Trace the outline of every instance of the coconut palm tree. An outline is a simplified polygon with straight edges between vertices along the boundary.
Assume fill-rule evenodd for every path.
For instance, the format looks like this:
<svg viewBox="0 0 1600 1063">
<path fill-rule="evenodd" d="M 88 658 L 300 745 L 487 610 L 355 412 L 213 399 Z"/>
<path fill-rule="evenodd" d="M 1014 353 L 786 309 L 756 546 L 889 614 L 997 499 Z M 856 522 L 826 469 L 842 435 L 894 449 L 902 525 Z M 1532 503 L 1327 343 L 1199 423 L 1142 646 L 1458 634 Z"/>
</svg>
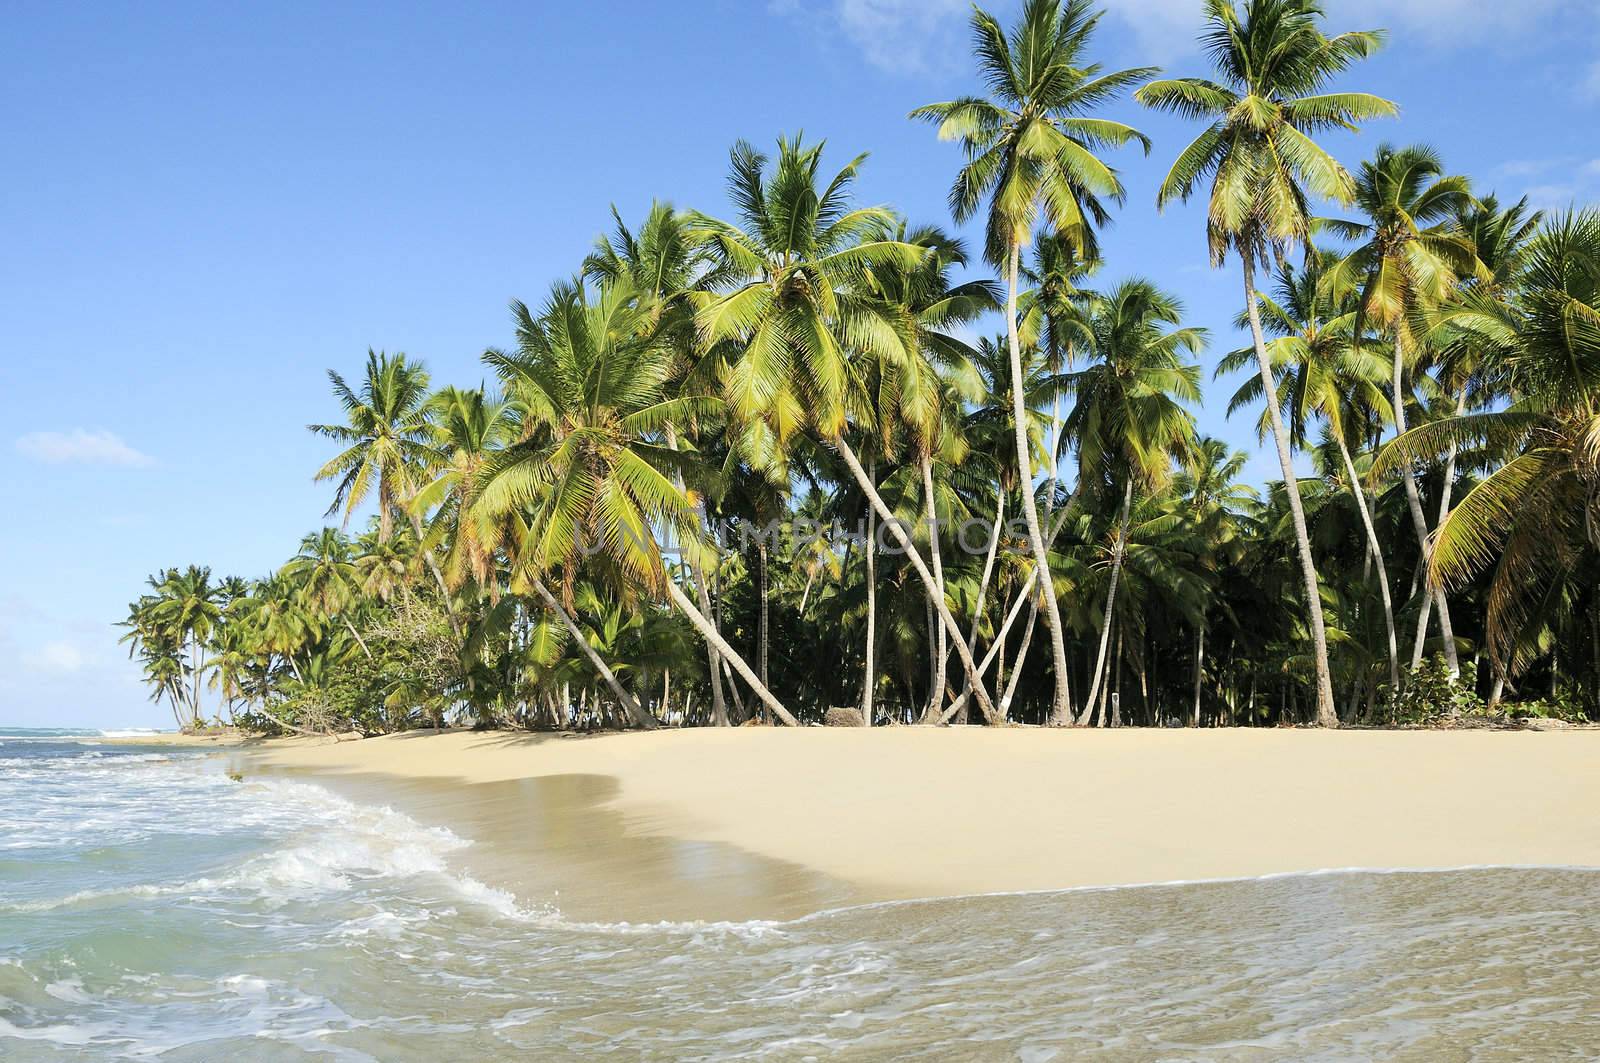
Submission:
<svg viewBox="0 0 1600 1063">
<path fill-rule="evenodd" d="M 1316 0 L 1246 0 L 1242 14 L 1234 0 L 1206 0 L 1207 28 L 1201 39 L 1215 64 L 1218 79 L 1185 78 L 1153 81 L 1136 92 L 1136 99 L 1153 108 L 1208 122 L 1207 128 L 1180 154 L 1158 190 L 1158 205 L 1189 199 L 1210 179 L 1207 237 L 1213 266 L 1220 267 L 1231 250 L 1239 255 L 1254 346 L 1295 533 L 1315 662 L 1317 719 L 1322 726 L 1337 725 L 1318 577 L 1292 461 L 1290 440 L 1281 419 L 1271 365 L 1259 319 L 1255 270 L 1294 245 L 1307 246 L 1310 235 L 1309 195 L 1348 204 L 1356 192 L 1350 175 L 1311 135 L 1397 112 L 1393 103 L 1367 93 L 1323 91 L 1334 77 L 1377 50 L 1385 37 L 1378 31 L 1357 31 L 1328 36 L 1321 31 L 1322 5 Z"/>
<path fill-rule="evenodd" d="M 318 532 L 309 534 L 302 539 L 299 552 L 280 571 L 281 577 L 297 586 L 305 606 L 329 621 L 336 618 L 343 624 L 368 659 L 372 660 L 372 653 L 349 615 L 350 608 L 361 596 L 361 572 L 354 560 L 351 544 L 336 528 L 325 528 Z"/>
<path fill-rule="evenodd" d="M 1264 332 L 1274 337 L 1267 345 L 1276 390 L 1293 445 L 1305 448 L 1310 425 L 1319 418 L 1326 424 L 1328 437 L 1339 453 L 1347 485 L 1357 508 L 1377 575 L 1388 643 L 1390 687 L 1397 692 L 1401 682 L 1394 612 L 1384 551 L 1367 502 L 1364 479 L 1358 471 L 1350 445 L 1371 438 L 1371 421 L 1388 419 L 1391 406 L 1382 388 L 1387 370 L 1383 359 L 1354 341 L 1358 315 L 1348 291 L 1341 297 L 1323 280 L 1339 262 L 1338 254 L 1312 248 L 1302 269 L 1286 262 L 1280 269 L 1274 294 L 1259 296 Z M 1243 383 L 1229 402 L 1229 413 L 1262 399 L 1263 389 L 1259 375 Z M 1216 377 L 1242 369 L 1255 357 L 1252 347 L 1233 351 L 1218 363 Z M 1263 440 L 1271 428 L 1271 419 L 1264 410 L 1257 433 Z"/>
<path fill-rule="evenodd" d="M 665 422 L 720 414 L 721 401 L 708 397 L 664 395 L 672 364 L 650 325 L 650 307 L 625 279 L 604 287 L 593 303 L 579 285 L 558 284 L 538 319 L 521 302 L 512 304 L 519 345 L 514 353 L 488 351 L 485 356 L 528 421 L 526 438 L 494 456 L 486 466 L 477 506 L 483 520 L 517 518 L 525 527 L 516 550 L 516 572 L 562 622 L 638 726 L 653 726 L 653 721 L 584 638 L 568 607 L 579 566 L 604 574 L 614 594 L 666 595 L 719 650 L 778 717 L 793 725 L 797 721 L 722 638 L 669 575 L 658 536 L 694 543 L 700 532 L 693 500 L 676 480 L 697 471 L 690 458 L 658 441 Z M 546 575 L 561 578 L 560 598 L 545 583 Z"/>
<path fill-rule="evenodd" d="M 1118 583 L 1126 551 L 1136 488 L 1147 494 L 1167 487 L 1174 462 L 1186 458 L 1195 438 L 1193 417 L 1181 403 L 1200 401 L 1199 366 L 1184 362 L 1183 354 L 1198 354 L 1207 342 L 1205 329 L 1182 326 L 1182 303 L 1147 280 L 1135 278 L 1125 281 L 1092 303 L 1088 324 L 1093 364 L 1068 376 L 1075 403 L 1066 423 L 1067 434 L 1076 441 L 1080 463 L 1079 482 L 1122 489 L 1117 530 L 1111 550 L 1110 577 L 1102 618 L 1098 653 L 1085 706 L 1076 722 L 1087 725 L 1103 680 Z"/>
<path fill-rule="evenodd" d="M 976 668 L 953 614 L 936 591 L 936 578 L 900 523 L 894 520 L 849 438 L 849 414 L 863 412 L 868 397 L 862 384 L 865 368 L 893 361 L 906 343 L 877 310 L 873 271 L 916 268 L 932 251 L 895 238 L 898 219 L 883 207 L 850 208 L 850 190 L 865 156 L 855 158 L 823 187 L 818 187 L 822 147 L 783 138 L 769 172 L 768 158 L 741 141 L 731 151 L 730 195 L 739 209 L 740 225 L 697 215 L 700 233 L 739 279 L 727 290 L 695 294 L 700 342 L 707 348 L 732 344 L 739 353 L 725 374 L 726 400 L 735 425 L 735 448 L 777 483 L 787 481 L 786 444 L 807 426 L 837 452 L 927 589 L 987 717 L 993 704 L 976 680 Z"/>
<path fill-rule="evenodd" d="M 1360 317 L 1392 336 L 1392 415 L 1398 435 L 1406 432 L 1407 369 L 1418 358 L 1421 337 L 1414 335 L 1411 323 L 1415 316 L 1434 311 L 1453 293 L 1457 279 L 1476 270 L 1471 242 L 1454 227 L 1455 219 L 1474 202 L 1466 178 L 1445 175 L 1437 152 L 1421 145 L 1399 149 L 1382 144 L 1372 160 L 1362 164 L 1354 201 L 1367 220 L 1323 222 L 1333 232 L 1361 243 L 1328 275 L 1327 283 L 1335 289 L 1358 285 Z M 1419 664 L 1432 605 L 1437 604 L 1448 666 L 1454 678 L 1460 671 L 1445 591 L 1438 589 L 1425 598 L 1414 642 L 1412 666 Z M 1402 464 L 1400 473 L 1423 564 L 1427 563 L 1429 529 L 1413 468 Z M 1358 322 L 1357 339 L 1364 326 Z"/>
<path fill-rule="evenodd" d="M 1105 200 L 1120 202 L 1125 192 L 1118 176 L 1094 152 L 1138 141 L 1149 152 L 1149 139 L 1126 124 L 1091 116 L 1091 112 L 1154 72 L 1150 67 L 1107 73 L 1086 54 L 1101 17 L 1086 0 L 1028 0 L 1009 36 L 993 16 L 975 6 L 971 18 L 975 54 L 991 98 L 970 96 L 918 108 L 910 116 L 936 124 L 940 138 L 960 142 L 968 158 L 950 192 L 951 211 L 959 223 L 976 215 L 987 199 L 986 258 L 1005 272 L 1007 334 L 1010 359 L 1016 452 L 1026 485 L 1032 486 L 1033 470 L 1026 431 L 1018 306 L 1021 249 L 1030 241 L 1041 212 L 1054 230 L 1072 242 L 1081 258 L 1096 258 L 1094 228 L 1107 219 Z M 1045 595 L 1056 682 L 1051 719 L 1066 723 L 1072 711 L 1064 635 L 1057 597 Z M 1047 545 L 1031 490 L 1021 492 L 1034 562 L 1041 572 L 1049 572 Z"/>
<path fill-rule="evenodd" d="M 1450 315 L 1452 328 L 1470 333 L 1510 380 L 1517 398 L 1505 408 L 1445 418 L 1411 429 L 1382 449 L 1373 474 L 1442 455 L 1451 445 L 1483 447 L 1500 463 L 1465 495 L 1437 529 L 1429 559 L 1429 581 L 1436 586 L 1459 587 L 1480 572 L 1489 572 L 1487 642 L 1497 667 L 1513 677 L 1526 667 L 1539 647 L 1522 637 L 1533 621 L 1575 582 L 1592 581 L 1597 545 L 1594 499 L 1599 496 L 1600 382 L 1600 213 L 1589 209 L 1549 222 L 1527 250 L 1520 295 L 1511 305 L 1482 294 L 1470 296 Z"/>
</svg>

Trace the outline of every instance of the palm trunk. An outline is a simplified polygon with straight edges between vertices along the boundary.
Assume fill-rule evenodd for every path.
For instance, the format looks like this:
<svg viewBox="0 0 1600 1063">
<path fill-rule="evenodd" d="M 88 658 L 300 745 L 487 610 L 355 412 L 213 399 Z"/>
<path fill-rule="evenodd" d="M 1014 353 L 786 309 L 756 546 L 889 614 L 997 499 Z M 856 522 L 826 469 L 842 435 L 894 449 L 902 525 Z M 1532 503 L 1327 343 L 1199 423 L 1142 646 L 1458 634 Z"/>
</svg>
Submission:
<svg viewBox="0 0 1600 1063">
<path fill-rule="evenodd" d="M 341 614 L 341 617 L 347 629 L 357 642 L 369 662 L 374 660 L 373 655 L 362 637 L 348 618 Z"/>
<path fill-rule="evenodd" d="M 712 692 L 712 726 L 728 726 L 729 722 L 723 690 L 719 655 L 714 647 L 707 643 L 708 668 Z M 715 623 L 715 614 L 710 601 L 699 544 L 690 544 L 688 555 L 690 574 L 694 584 L 701 611 Z M 665 434 L 668 447 L 675 453 L 678 449 L 678 439 L 675 426 L 669 423 L 665 427 Z M 674 484 L 681 493 L 685 488 L 681 472 L 675 471 L 673 475 Z"/>
<path fill-rule="evenodd" d="M 1005 491 L 1003 485 L 996 485 L 996 513 L 991 532 L 984 565 L 974 608 L 972 625 L 968 638 L 968 653 L 975 653 L 988 592 L 998 552 L 998 544 L 1004 520 L 1005 506 Z M 964 694 L 970 695 L 971 688 L 969 683 L 964 690 Z M 957 722 L 966 723 L 964 714 Z"/>
<path fill-rule="evenodd" d="M 1005 686 L 999 710 L 1003 718 L 1008 719 L 1010 711 L 1029 651 L 1039 612 L 1036 598 L 1030 605 L 1028 618 L 1014 662 L 1011 675 Z"/>
<path fill-rule="evenodd" d="M 1399 663 L 1396 630 L 1388 577 L 1380 543 L 1351 453 L 1341 433 L 1333 431 L 1368 541 L 1368 555 L 1376 567 L 1384 613 L 1390 666 L 1389 670 L 1391 691 L 1398 692 L 1400 687 Z"/>
<path fill-rule="evenodd" d="M 935 588 L 933 576 L 903 528 L 894 519 L 846 440 L 842 436 L 835 442 L 838 450 L 880 517 L 884 520 L 927 588 Z M 1000 723 L 993 703 L 983 686 L 975 663 L 964 639 L 946 603 L 941 599 L 935 601 L 936 610 L 958 652 L 980 709 L 988 723 L 995 724 Z M 875 549 L 875 543 L 869 543 L 869 549 Z"/>
<path fill-rule="evenodd" d="M 1460 672 L 1458 652 L 1455 643 L 1451 615 L 1449 611 L 1447 594 L 1441 586 L 1439 593 L 1441 632 L 1445 645 L 1446 661 L 1453 677 L 1459 677 Z M 1435 523 L 1436 528 L 1442 525 L 1450 513 L 1454 481 L 1457 467 L 1458 447 L 1453 441 L 1448 449 L 1440 498 L 1438 517 Z M 1458 418 L 1466 413 L 1466 394 L 1464 389 L 1458 394 L 1455 413 Z"/>
<path fill-rule="evenodd" d="M 1104 611 L 1097 660 L 1083 718 L 1076 721 L 1081 725 L 1087 723 L 1089 714 L 1102 685 L 1109 639 L 1113 623 L 1116 593 L 1123 561 L 1131 516 L 1132 480 L 1131 475 L 1126 479 L 1117 540 L 1114 549 L 1113 562 Z"/>
<path fill-rule="evenodd" d="M 1201 726 L 1202 692 L 1202 684 L 1204 667 L 1205 645 L 1205 624 L 1203 616 L 1201 622 L 1197 627 L 1197 644 L 1193 688 L 1193 726 L 1197 728 Z"/>
<path fill-rule="evenodd" d="M 410 520 L 417 539 L 417 548 L 433 578 L 441 594 L 441 605 L 454 635 L 459 641 L 462 637 L 462 630 L 452 604 L 452 598 L 444 576 L 431 552 L 424 544 L 424 530 L 420 516 L 410 512 Z"/>
<path fill-rule="evenodd" d="M 1013 238 L 1008 259 L 1006 317 L 1012 388 L 1012 407 L 1024 515 L 1034 560 L 1043 575 L 1041 589 L 1045 599 L 1045 616 L 1051 639 L 1055 689 L 1050 718 L 1051 725 L 1064 726 L 1071 717 L 1070 687 L 1063 626 L 1050 572 L 1049 557 L 1044 541 L 1033 491 L 1033 474 L 1028 437 L 1028 413 L 1023 389 L 1024 385 L 1017 317 L 1018 280 L 1021 250 L 1020 243 Z"/>
<path fill-rule="evenodd" d="M 790 726 L 799 726 L 798 721 L 768 689 L 745 661 L 724 639 L 675 582 L 669 579 L 666 583 L 667 590 L 674 604 L 680 609 L 706 640 L 716 646 L 725 663 L 731 666 L 751 686 L 752 690 L 762 702 L 779 720 Z"/>
<path fill-rule="evenodd" d="M 980 681 L 998 655 L 1001 661 L 997 678 L 997 686 L 1005 686 L 1002 680 L 1005 672 L 1004 653 L 1006 638 L 1025 604 L 1030 606 L 1030 625 L 1037 610 L 1037 597 L 1029 594 L 1036 581 L 1036 573 L 1030 573 L 1012 604 L 986 655 L 977 667 Z M 940 718 L 940 723 L 946 723 L 969 703 L 969 694 L 964 692 L 945 708 Z"/>
<path fill-rule="evenodd" d="M 769 639 L 769 611 L 768 556 L 766 544 L 763 542 L 758 545 L 759 586 L 758 645 L 758 658 L 759 678 L 763 687 L 768 687 L 769 681 L 768 655 Z M 767 715 L 764 709 L 764 719 Z"/>
<path fill-rule="evenodd" d="M 945 587 L 931 459 L 930 455 L 922 454 L 920 460 L 930 544 L 930 558 L 935 586 L 929 593 L 942 602 L 947 600 Z M 932 723 L 939 713 L 944 699 L 948 649 L 946 630 L 939 624 L 934 642 L 930 693 L 923 721 Z M 976 631 L 976 614 L 973 619 L 973 627 Z"/>
<path fill-rule="evenodd" d="M 558 616 L 581 651 L 585 654 L 636 725 L 645 729 L 653 729 L 657 723 L 621 684 L 611 669 L 589 643 L 569 612 L 550 591 L 540 578 L 534 577 L 530 583 L 547 607 Z"/>
<path fill-rule="evenodd" d="M 1254 280 L 1254 265 L 1249 250 L 1241 254 L 1251 335 L 1261 377 L 1266 405 L 1283 476 L 1285 490 L 1295 531 L 1312 638 L 1316 678 L 1316 721 L 1319 726 L 1334 727 L 1338 724 L 1328 660 L 1326 631 L 1318 581 L 1304 510 L 1293 465 L 1289 438 L 1282 419 L 1276 386 L 1265 344 Z"/>
<path fill-rule="evenodd" d="M 1430 554 L 1427 523 L 1413 470 L 1409 462 L 1401 462 L 1401 468 L 1404 490 L 1420 550 L 1419 571 L 1426 568 Z M 1420 663 L 1432 606 L 1437 605 L 1440 614 L 1442 631 L 1451 631 L 1447 599 L 1442 588 L 1431 587 L 1424 582 L 1426 598 L 1419 619 L 1414 643 L 1412 664 L 1414 668 Z M 1393 350 L 1392 396 L 1397 434 L 1402 435 L 1407 431 L 1404 404 L 1404 358 L 1402 337 L 1397 327 Z M 1452 640 L 1446 638 L 1446 658 L 1452 679 L 1459 677 L 1459 663 Z"/>
<path fill-rule="evenodd" d="M 876 514 L 869 502 L 867 509 L 867 541 L 864 549 L 866 569 L 867 615 L 864 676 L 861 705 L 863 726 L 872 727 L 874 711 L 875 671 L 876 569 Z"/>
</svg>

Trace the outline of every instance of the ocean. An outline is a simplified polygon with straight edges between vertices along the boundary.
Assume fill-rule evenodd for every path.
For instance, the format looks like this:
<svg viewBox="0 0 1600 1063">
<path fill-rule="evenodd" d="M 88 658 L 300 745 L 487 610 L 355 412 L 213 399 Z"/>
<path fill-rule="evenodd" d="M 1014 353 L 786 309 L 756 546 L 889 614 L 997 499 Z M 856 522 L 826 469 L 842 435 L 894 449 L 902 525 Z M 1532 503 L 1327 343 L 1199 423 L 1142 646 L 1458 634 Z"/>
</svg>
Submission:
<svg viewBox="0 0 1600 1063">
<path fill-rule="evenodd" d="M 638 923 L 570 920 L 551 899 L 516 898 L 461 871 L 469 840 L 384 807 L 359 805 L 312 784 L 275 778 L 230 778 L 222 758 L 180 750 L 96 743 L 100 732 L 0 732 L 0 1060 L 135 1059 L 191 1061 L 531 1059 L 1322 1060 L 1586 1059 L 1600 1057 L 1600 873 L 1574 869 L 1484 869 L 1422 873 L 1322 873 L 1228 882 L 976 897 L 860 906 L 784 921 Z"/>
</svg>

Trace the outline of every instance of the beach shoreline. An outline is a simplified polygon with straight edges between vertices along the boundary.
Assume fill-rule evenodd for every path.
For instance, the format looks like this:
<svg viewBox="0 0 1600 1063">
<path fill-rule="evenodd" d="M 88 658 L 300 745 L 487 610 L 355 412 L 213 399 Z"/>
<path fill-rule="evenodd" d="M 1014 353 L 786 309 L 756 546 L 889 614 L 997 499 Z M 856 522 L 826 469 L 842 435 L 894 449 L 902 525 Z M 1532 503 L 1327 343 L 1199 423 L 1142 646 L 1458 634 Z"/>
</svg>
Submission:
<svg viewBox="0 0 1600 1063">
<path fill-rule="evenodd" d="M 1419 870 L 1489 866 L 1600 867 L 1600 833 L 1577 812 L 1600 799 L 1600 733 L 1255 730 L 801 729 L 743 728 L 581 736 L 500 732 L 413 732 L 359 741 L 300 739 L 211 741 L 241 774 L 285 775 L 323 784 L 361 800 L 389 804 L 427 824 L 448 827 L 471 841 L 471 872 L 530 907 L 552 907 L 573 918 L 678 919 L 791 918 L 842 905 L 951 896 L 1221 880 L 1344 869 Z"/>
</svg>

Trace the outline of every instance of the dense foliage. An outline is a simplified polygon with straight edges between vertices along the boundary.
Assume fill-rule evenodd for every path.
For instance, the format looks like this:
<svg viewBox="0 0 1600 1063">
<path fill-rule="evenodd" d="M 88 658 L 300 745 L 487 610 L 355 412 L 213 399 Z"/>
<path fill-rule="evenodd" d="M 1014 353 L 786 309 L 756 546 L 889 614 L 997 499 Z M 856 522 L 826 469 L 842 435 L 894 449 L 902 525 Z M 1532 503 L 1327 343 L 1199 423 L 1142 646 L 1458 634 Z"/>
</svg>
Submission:
<svg viewBox="0 0 1600 1063">
<path fill-rule="evenodd" d="M 1479 194 L 1426 147 L 1382 147 L 1352 175 L 1314 141 L 1318 133 L 1394 113 L 1393 103 L 1328 85 L 1383 43 L 1379 32 L 1326 35 L 1314 0 L 1206 0 L 1215 80 L 1101 71 L 1090 59 L 1098 17 L 1086 0 L 1029 0 L 1012 31 L 978 11 L 972 23 L 984 94 L 918 109 L 966 154 L 950 196 L 956 222 L 982 215 L 991 281 L 955 236 L 850 197 L 863 157 L 830 174 L 820 145 L 782 139 L 771 157 L 742 142 L 732 149 L 727 213 L 654 206 L 640 226 L 616 228 L 539 306 L 513 305 L 514 345 L 485 352 L 492 389 L 435 388 L 422 363 L 372 351 L 357 381 L 330 372 L 339 418 L 311 428 L 341 448 L 316 475 L 335 484 L 331 514 L 374 513 L 361 534 L 324 527 L 267 578 L 217 580 L 201 566 L 159 573 L 129 610 L 127 638 L 154 692 L 186 727 L 223 712 L 253 729 L 375 732 L 451 721 L 538 728 L 813 722 L 887 721 L 1117 725 L 1423 724 L 1494 711 L 1580 719 L 1600 714 L 1600 212 L 1542 216 Z M 1182 302 L 1144 278 L 1109 274 L 1097 230 L 1122 198 L 1122 180 L 1101 156 L 1147 139 L 1095 111 L 1138 85 L 1139 101 L 1207 123 L 1162 183 L 1161 200 L 1207 195 L 1211 262 L 1239 261 L 1250 346 L 1221 356 L 1218 371 L 1258 371 L 1230 400 L 1276 445 L 1285 478 L 1259 490 L 1238 482 L 1245 456 L 1195 430 L 1207 333 L 1186 323 Z"/>
</svg>

